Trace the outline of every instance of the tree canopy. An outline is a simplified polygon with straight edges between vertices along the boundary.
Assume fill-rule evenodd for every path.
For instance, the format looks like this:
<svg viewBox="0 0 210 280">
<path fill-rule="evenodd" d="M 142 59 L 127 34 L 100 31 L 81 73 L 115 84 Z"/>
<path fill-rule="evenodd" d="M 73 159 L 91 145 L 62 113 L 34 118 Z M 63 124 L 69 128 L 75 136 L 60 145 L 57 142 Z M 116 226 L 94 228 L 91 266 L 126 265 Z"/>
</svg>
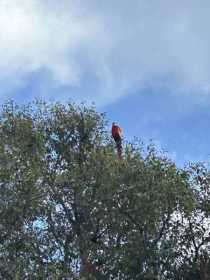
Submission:
<svg viewBox="0 0 210 280">
<path fill-rule="evenodd" d="M 32 104 L 20 106 L 13 102 L 3 103 L 0 118 L 0 279 L 104 279 L 123 280 L 132 279 L 153 280 L 175 279 L 179 280 L 192 279 L 209 279 L 210 271 L 210 173 L 208 167 L 201 163 L 192 164 L 185 168 L 177 168 L 176 164 L 152 145 L 146 146 L 138 142 L 124 143 L 123 157 L 121 161 L 117 156 L 114 142 L 111 138 L 105 115 L 97 112 L 94 107 L 78 106 L 72 103 L 66 104 L 49 104 L 39 101 Z"/>
</svg>

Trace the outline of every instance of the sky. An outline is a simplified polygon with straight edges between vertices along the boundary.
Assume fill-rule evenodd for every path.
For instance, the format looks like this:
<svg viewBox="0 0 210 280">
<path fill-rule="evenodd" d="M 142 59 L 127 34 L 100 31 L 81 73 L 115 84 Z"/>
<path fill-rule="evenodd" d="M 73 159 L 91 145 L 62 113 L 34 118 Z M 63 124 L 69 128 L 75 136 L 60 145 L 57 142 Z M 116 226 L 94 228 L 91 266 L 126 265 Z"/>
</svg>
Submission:
<svg viewBox="0 0 210 280">
<path fill-rule="evenodd" d="M 0 104 L 11 98 L 20 103 L 27 103 L 36 97 L 51 100 L 95 103 L 97 110 L 107 113 L 107 117 L 110 122 L 115 121 L 122 125 L 125 140 L 130 141 L 136 136 L 147 143 L 152 139 L 159 149 L 163 149 L 179 165 L 183 165 L 189 162 L 210 161 L 210 132 L 209 128 L 210 114 L 210 2 L 206 0 L 201 1 L 197 0 L 86 0 L 0 0 Z"/>
</svg>

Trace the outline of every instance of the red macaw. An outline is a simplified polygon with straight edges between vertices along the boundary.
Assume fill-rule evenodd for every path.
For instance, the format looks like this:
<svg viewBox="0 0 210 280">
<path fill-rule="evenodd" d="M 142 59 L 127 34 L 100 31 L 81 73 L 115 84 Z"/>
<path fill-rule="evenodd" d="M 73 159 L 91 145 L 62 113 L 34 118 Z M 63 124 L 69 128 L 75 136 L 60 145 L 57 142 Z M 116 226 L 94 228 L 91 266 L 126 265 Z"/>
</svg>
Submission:
<svg viewBox="0 0 210 280">
<path fill-rule="evenodd" d="M 112 136 L 114 139 L 115 140 L 118 153 L 119 158 L 122 158 L 122 130 L 114 121 L 112 124 Z"/>
</svg>

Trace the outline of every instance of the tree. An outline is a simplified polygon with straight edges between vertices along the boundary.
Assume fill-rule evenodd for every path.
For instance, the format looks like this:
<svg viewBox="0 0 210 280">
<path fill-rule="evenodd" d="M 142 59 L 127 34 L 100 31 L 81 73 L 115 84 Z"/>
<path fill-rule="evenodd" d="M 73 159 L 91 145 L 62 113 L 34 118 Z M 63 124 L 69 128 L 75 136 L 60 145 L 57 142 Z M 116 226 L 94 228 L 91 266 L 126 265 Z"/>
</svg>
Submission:
<svg viewBox="0 0 210 280">
<path fill-rule="evenodd" d="M 177 269 L 178 279 L 195 279 L 208 280 L 210 273 L 210 218 L 209 220 L 210 212 L 210 190 L 209 186 L 210 180 L 210 173 L 207 167 L 201 163 L 190 165 L 187 171 L 189 175 L 190 181 L 190 185 L 193 192 L 195 202 L 195 206 L 193 210 L 186 215 L 181 214 L 179 218 L 179 232 L 177 235 L 177 244 L 176 248 L 180 255 L 180 263 Z"/>
<path fill-rule="evenodd" d="M 0 201 L 0 276 L 4 279 L 154 279 L 186 279 L 193 267 L 197 266 L 197 272 L 201 275 L 201 270 L 208 270 L 209 251 L 207 247 L 206 230 L 202 232 L 202 227 L 197 220 L 200 216 L 201 211 L 209 218 L 209 195 L 199 192 L 198 174 L 202 180 L 207 177 L 208 169 L 205 174 L 201 171 L 195 176 L 193 169 L 178 169 L 174 163 L 156 151 L 154 146 L 145 147 L 137 143 L 125 144 L 122 161 L 118 159 L 113 141 L 107 131 L 107 124 L 104 114 L 99 114 L 93 107 L 80 106 L 70 103 L 65 106 L 59 103 L 47 104 L 39 101 L 34 104 L 21 107 L 12 102 L 4 104 L 0 118 Z M 195 228 L 199 223 L 200 229 Z"/>
</svg>

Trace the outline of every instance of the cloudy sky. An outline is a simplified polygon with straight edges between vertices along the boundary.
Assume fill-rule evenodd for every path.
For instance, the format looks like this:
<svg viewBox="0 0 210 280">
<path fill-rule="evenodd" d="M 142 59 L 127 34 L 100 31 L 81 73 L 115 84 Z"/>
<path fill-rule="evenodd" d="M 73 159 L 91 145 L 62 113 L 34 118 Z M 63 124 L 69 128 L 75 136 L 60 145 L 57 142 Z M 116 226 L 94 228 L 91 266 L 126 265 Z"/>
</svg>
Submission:
<svg viewBox="0 0 210 280">
<path fill-rule="evenodd" d="M 63 102 L 70 99 L 79 102 L 95 102 L 98 110 L 107 112 L 107 117 L 120 123 L 124 130 L 125 138 L 129 140 L 136 136 L 146 141 L 153 139 L 158 146 L 168 152 L 170 156 L 179 164 L 183 164 L 189 161 L 208 161 L 210 157 L 210 19 L 210 2 L 206 0 L 201 1 L 196 0 L 85 0 L 0 0 L 0 95 L 1 103 L 9 97 L 19 102 L 27 102 L 35 97 L 41 97 L 47 100 L 59 100 Z"/>
</svg>

